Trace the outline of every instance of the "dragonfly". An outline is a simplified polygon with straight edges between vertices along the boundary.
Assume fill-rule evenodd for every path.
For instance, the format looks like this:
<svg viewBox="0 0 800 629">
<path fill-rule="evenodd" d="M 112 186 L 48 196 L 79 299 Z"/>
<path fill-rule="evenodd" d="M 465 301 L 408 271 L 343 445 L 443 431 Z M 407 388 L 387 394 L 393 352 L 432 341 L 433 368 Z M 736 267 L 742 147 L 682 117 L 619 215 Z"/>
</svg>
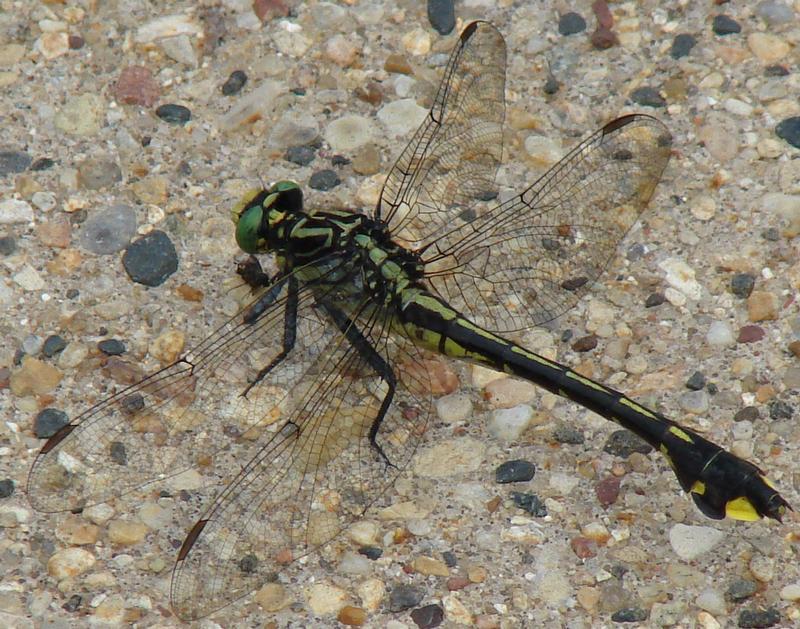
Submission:
<svg viewBox="0 0 800 629">
<path fill-rule="evenodd" d="M 79 511 L 189 469 L 231 471 L 232 479 L 200 516 L 179 550 L 171 581 L 171 604 L 178 617 L 188 620 L 209 615 L 273 580 L 292 562 L 319 549 L 364 515 L 402 473 L 425 434 L 433 406 L 432 386 L 442 355 L 481 365 L 536 384 L 632 431 L 663 454 L 681 485 L 705 516 L 750 521 L 765 517 L 780 520 L 791 507 L 759 467 L 734 455 L 690 429 L 577 372 L 510 341 L 512 334 L 554 319 L 574 306 L 600 276 L 621 241 L 650 201 L 672 154 L 672 137 L 666 126 L 651 116 L 630 113 L 611 121 L 574 147 L 544 175 L 501 203 L 495 178 L 502 158 L 506 51 L 503 35 L 489 22 L 469 23 L 455 44 L 430 111 L 389 172 L 374 211 L 306 210 L 300 186 L 288 180 L 247 193 L 232 212 L 238 246 L 251 256 L 238 272 L 254 293 L 250 303 L 174 363 L 95 404 L 47 440 L 33 463 L 26 489 L 33 507 L 44 512 Z M 265 272 L 255 255 L 269 254 L 274 272 Z M 251 458 L 242 460 L 231 442 L 240 443 Z"/>
</svg>

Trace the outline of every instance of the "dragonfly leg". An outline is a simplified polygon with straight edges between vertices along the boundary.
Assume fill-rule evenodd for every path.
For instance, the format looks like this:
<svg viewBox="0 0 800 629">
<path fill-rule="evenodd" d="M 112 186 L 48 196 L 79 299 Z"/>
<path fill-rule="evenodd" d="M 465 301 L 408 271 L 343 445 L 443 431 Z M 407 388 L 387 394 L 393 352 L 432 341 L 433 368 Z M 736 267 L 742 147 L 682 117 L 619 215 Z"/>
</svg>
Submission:
<svg viewBox="0 0 800 629">
<path fill-rule="evenodd" d="M 388 385 L 388 390 L 373 421 L 368 434 L 370 443 L 387 466 L 396 468 L 376 439 L 381 424 L 393 400 L 396 389 L 396 376 L 386 361 L 375 349 L 354 323 L 343 311 L 328 303 L 320 303 L 321 307 L 329 316 L 348 341 L 369 365 L 383 380 Z"/>
<path fill-rule="evenodd" d="M 241 277 L 244 282 L 254 290 L 268 285 L 271 280 L 268 274 L 264 272 L 258 259 L 251 254 L 246 260 L 237 264 L 237 274 Z"/>
<path fill-rule="evenodd" d="M 248 310 L 244 316 L 244 322 L 252 324 L 269 307 L 273 304 L 282 290 L 284 281 L 288 282 L 287 297 L 284 312 L 284 329 L 282 349 L 269 364 L 260 370 L 254 379 L 245 389 L 242 393 L 242 397 L 246 397 L 252 388 L 262 380 L 278 365 L 286 358 L 295 346 L 297 327 L 298 295 L 298 283 L 296 277 L 291 275 L 284 279 L 279 280 L 254 304 Z"/>
</svg>

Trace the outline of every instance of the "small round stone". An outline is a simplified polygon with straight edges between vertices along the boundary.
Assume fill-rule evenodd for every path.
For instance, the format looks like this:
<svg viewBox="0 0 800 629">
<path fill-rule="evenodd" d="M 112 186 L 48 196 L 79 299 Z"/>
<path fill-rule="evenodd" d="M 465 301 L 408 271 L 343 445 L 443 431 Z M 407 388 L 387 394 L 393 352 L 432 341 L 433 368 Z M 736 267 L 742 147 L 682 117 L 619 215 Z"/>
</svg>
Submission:
<svg viewBox="0 0 800 629">
<path fill-rule="evenodd" d="M 558 30 L 560 34 L 566 36 L 583 32 L 587 26 L 585 19 L 579 14 L 575 12 L 568 12 L 560 16 L 558 24 Z"/>
<path fill-rule="evenodd" d="M 671 49 L 670 54 L 674 59 L 678 59 L 687 56 L 692 49 L 696 44 L 696 38 L 690 34 L 682 33 L 674 37 Z"/>
<path fill-rule="evenodd" d="M 309 180 L 309 187 L 316 190 L 323 191 L 328 191 L 338 186 L 341 182 L 341 180 L 336 172 L 330 169 L 323 169 L 312 174 Z"/>
<path fill-rule="evenodd" d="M 100 255 L 106 255 L 118 252 L 126 247 L 136 233 L 136 214 L 132 207 L 124 204 L 116 204 L 105 210 L 93 214 L 82 224 L 78 239 L 81 246 L 88 251 Z"/>
<path fill-rule="evenodd" d="M 794 414 L 794 408 L 789 404 L 781 400 L 773 400 L 769 406 L 769 415 L 771 419 L 776 420 L 791 419 Z"/>
<path fill-rule="evenodd" d="M 534 464 L 528 461 L 520 459 L 505 462 L 498 466 L 495 471 L 495 481 L 500 484 L 516 482 L 525 482 L 531 480 L 534 476 L 535 472 L 535 468 Z"/>
<path fill-rule="evenodd" d="M 98 349 L 103 353 L 109 356 L 117 356 L 126 352 L 126 348 L 123 342 L 117 339 L 106 339 L 98 342 Z"/>
<path fill-rule="evenodd" d="M 69 613 L 73 613 L 78 610 L 81 606 L 82 602 L 82 597 L 77 594 L 73 594 L 68 600 L 61 608 Z"/>
<path fill-rule="evenodd" d="M 191 110 L 185 106 L 174 104 L 167 104 L 157 107 L 155 114 L 161 119 L 170 124 L 177 124 L 182 125 L 191 120 Z"/>
<path fill-rule="evenodd" d="M 9 478 L 4 479 L 0 480 L 0 498 L 8 498 L 14 493 L 15 485 L 13 480 Z"/>
<path fill-rule="evenodd" d="M 47 170 L 51 168 L 55 165 L 55 160 L 45 157 L 44 158 L 40 158 L 34 161 L 30 168 L 31 171 L 42 171 Z"/>
<path fill-rule="evenodd" d="M 712 29 L 715 34 L 722 36 L 739 33 L 741 32 L 741 26 L 735 19 L 723 14 L 715 16 L 712 23 Z"/>
<path fill-rule="evenodd" d="M 596 348 L 598 343 L 598 338 L 595 334 L 591 334 L 580 338 L 575 341 L 571 346 L 573 351 L 580 352 L 587 352 L 592 350 Z"/>
<path fill-rule="evenodd" d="M 731 583 L 725 592 L 725 599 L 731 602 L 739 602 L 747 599 L 755 595 L 758 590 L 758 585 L 755 581 L 748 579 L 737 579 Z"/>
<path fill-rule="evenodd" d="M 12 174 L 23 172 L 31 165 L 32 159 L 30 155 L 22 151 L 0 151 L 0 177 Z"/>
<path fill-rule="evenodd" d="M 441 35 L 448 35 L 455 27 L 455 21 L 454 0 L 428 0 L 427 5 L 427 13 L 429 22 L 434 29 Z"/>
<path fill-rule="evenodd" d="M 284 156 L 287 161 L 301 166 L 306 166 L 312 162 L 315 159 L 316 153 L 314 146 L 303 145 L 305 146 L 295 146 L 288 148 Z"/>
<path fill-rule="evenodd" d="M 712 551 L 726 536 L 725 532 L 711 527 L 703 526 L 691 526 L 678 523 L 669 530 L 669 541 L 674 552 L 683 560 L 690 561 Z"/>
<path fill-rule="evenodd" d="M 758 408 L 753 406 L 749 406 L 744 408 L 737 412 L 734 416 L 734 421 L 737 422 L 746 421 L 753 422 L 759 419 L 760 416 Z"/>
<path fill-rule="evenodd" d="M 53 408 L 46 408 L 39 412 L 34 420 L 34 425 L 33 430 L 36 437 L 42 439 L 51 437 L 64 426 L 70 423 L 67 414 L 60 410 Z"/>
<path fill-rule="evenodd" d="M 659 107 L 665 107 L 667 103 L 655 88 L 644 86 L 633 90 L 630 95 L 631 100 L 637 104 L 656 108 Z"/>
<path fill-rule="evenodd" d="M 703 389 L 706 384 L 706 380 L 705 375 L 701 372 L 695 371 L 686 382 L 686 387 L 694 391 L 698 391 Z"/>
<path fill-rule="evenodd" d="M 632 453 L 637 452 L 643 454 L 647 454 L 653 451 L 653 447 L 636 435 L 627 430 L 617 430 L 610 435 L 603 448 L 606 453 L 625 458 L 629 457 Z"/>
<path fill-rule="evenodd" d="M 42 348 L 42 352 L 45 357 L 52 357 L 61 352 L 67 345 L 66 341 L 61 337 L 57 335 L 51 335 L 46 338 Z"/>
<path fill-rule="evenodd" d="M 647 610 L 637 607 L 627 607 L 618 610 L 611 615 L 611 620 L 620 623 L 626 622 L 627 623 L 638 623 L 643 622 L 648 619 L 648 614 Z"/>
<path fill-rule="evenodd" d="M 796 116 L 785 119 L 778 124 L 775 129 L 777 136 L 796 148 L 800 148 L 800 116 Z"/>
<path fill-rule="evenodd" d="M 122 259 L 124 268 L 133 281 L 150 287 L 162 285 L 178 268 L 178 258 L 174 245 L 167 234 L 159 230 L 154 230 L 127 247 Z"/>
<path fill-rule="evenodd" d="M 366 546 L 359 549 L 358 552 L 366 557 L 371 560 L 377 560 L 382 556 L 383 552 L 381 548 L 374 546 Z"/>
<path fill-rule="evenodd" d="M 756 325 L 745 325 L 740 328 L 737 340 L 738 343 L 751 343 L 759 341 L 763 339 L 765 335 L 764 329 Z"/>
<path fill-rule="evenodd" d="M 393 588 L 389 594 L 388 608 L 390 612 L 394 613 L 401 612 L 416 606 L 421 602 L 424 596 L 424 592 L 421 588 L 405 584 L 399 584 Z"/>
<path fill-rule="evenodd" d="M 230 75 L 221 88 L 222 94 L 226 96 L 231 96 L 236 94 L 241 91 L 248 79 L 248 78 L 245 72 L 241 70 L 235 70 Z"/>
<path fill-rule="evenodd" d="M 15 237 L 11 236 L 2 236 L 0 239 L 0 255 L 7 256 L 11 255 L 17 250 Z"/>
<path fill-rule="evenodd" d="M 796 20 L 796 16 L 793 9 L 784 2 L 776 0 L 764 0 L 758 4 L 755 10 L 755 14 L 771 26 L 775 26 L 790 23 Z"/>
<path fill-rule="evenodd" d="M 666 301 L 666 296 L 662 293 L 652 293 L 645 299 L 645 307 L 648 308 L 656 307 L 662 304 Z"/>
<path fill-rule="evenodd" d="M 552 437 L 558 443 L 574 445 L 579 445 L 585 442 L 585 437 L 582 431 L 562 423 L 553 430 Z"/>
<path fill-rule="evenodd" d="M 759 629 L 781 625 L 781 614 L 777 609 L 773 608 L 764 609 L 742 610 L 739 615 L 737 622 L 737 627 L 748 629 Z"/>
<path fill-rule="evenodd" d="M 746 273 L 737 273 L 731 278 L 730 289 L 733 294 L 741 298 L 748 298 L 752 292 L 755 282 L 755 278 L 752 274 Z"/>
<path fill-rule="evenodd" d="M 418 629 L 429 629 L 440 626 L 443 623 L 445 614 L 443 609 L 440 605 L 434 604 L 430 604 L 411 611 L 410 616 L 414 623 Z"/>
</svg>

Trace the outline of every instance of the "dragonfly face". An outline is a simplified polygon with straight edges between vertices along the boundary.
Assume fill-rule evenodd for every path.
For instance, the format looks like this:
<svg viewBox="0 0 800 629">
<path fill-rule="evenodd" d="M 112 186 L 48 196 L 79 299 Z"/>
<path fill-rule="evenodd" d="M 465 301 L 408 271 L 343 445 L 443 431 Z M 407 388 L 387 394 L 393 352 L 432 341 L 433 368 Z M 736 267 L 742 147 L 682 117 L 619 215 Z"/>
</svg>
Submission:
<svg viewBox="0 0 800 629">
<path fill-rule="evenodd" d="M 266 190 L 252 190 L 246 194 L 232 212 L 232 217 L 236 226 L 235 235 L 237 243 L 244 252 L 252 254 L 265 253 L 274 249 L 277 225 L 285 219 L 287 215 L 292 215 L 302 210 L 303 204 L 302 191 L 296 183 L 291 181 L 279 181 Z"/>
</svg>

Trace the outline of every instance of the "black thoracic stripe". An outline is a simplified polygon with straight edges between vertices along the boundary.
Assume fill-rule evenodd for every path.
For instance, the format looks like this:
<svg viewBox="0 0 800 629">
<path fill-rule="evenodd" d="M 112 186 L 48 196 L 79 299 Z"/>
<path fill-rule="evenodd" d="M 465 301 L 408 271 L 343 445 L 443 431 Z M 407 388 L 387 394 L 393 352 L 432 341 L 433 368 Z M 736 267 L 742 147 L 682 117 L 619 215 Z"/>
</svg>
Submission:
<svg viewBox="0 0 800 629">
<path fill-rule="evenodd" d="M 707 516 L 718 519 L 728 516 L 747 520 L 767 515 L 779 520 L 788 505 L 756 466 L 733 455 L 698 434 L 635 402 L 621 393 L 586 378 L 566 367 L 542 357 L 496 335 L 481 329 L 459 315 L 442 302 L 431 295 L 419 295 L 404 307 L 402 319 L 416 327 L 424 345 L 451 356 L 491 367 L 532 382 L 558 395 L 572 400 L 638 435 L 663 454 L 671 465 L 683 489 L 691 494 L 696 504 Z M 421 329 L 433 332 L 429 337 L 422 335 Z"/>
</svg>

